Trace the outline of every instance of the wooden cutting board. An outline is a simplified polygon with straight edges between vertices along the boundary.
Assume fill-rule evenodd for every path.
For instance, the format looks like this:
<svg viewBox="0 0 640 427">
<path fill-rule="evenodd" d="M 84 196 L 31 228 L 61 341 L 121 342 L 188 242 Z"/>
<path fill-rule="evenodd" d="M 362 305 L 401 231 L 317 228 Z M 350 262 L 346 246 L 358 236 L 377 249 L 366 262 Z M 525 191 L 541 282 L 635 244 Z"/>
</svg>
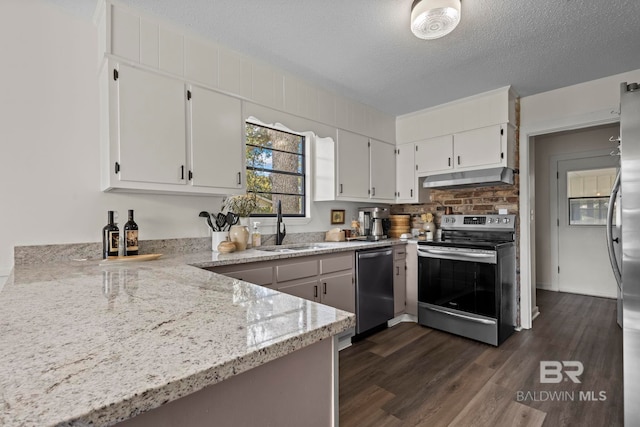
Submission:
<svg viewBox="0 0 640 427">
<path fill-rule="evenodd" d="M 123 262 L 140 261 L 149 261 L 157 259 L 163 255 L 161 254 L 145 254 L 143 255 L 121 256 L 110 256 L 102 262 L 106 263 Z"/>
</svg>

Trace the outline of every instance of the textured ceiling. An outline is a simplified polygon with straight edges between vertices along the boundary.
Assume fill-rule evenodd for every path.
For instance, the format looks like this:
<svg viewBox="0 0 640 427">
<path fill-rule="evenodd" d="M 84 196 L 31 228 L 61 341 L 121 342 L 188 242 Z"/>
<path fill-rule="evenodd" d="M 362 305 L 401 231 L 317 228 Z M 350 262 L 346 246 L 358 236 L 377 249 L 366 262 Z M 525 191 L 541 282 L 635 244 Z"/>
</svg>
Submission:
<svg viewBox="0 0 640 427">
<path fill-rule="evenodd" d="M 606 76 L 640 68 L 640 0 L 462 0 L 462 17 L 459 26 L 449 36 L 431 41 L 416 39 L 409 30 L 410 0 L 122 0 L 121 3 L 173 22 L 229 48 L 259 59 L 327 88 L 394 115 L 400 115 L 511 84 L 521 97 Z M 95 8 L 95 0 L 48 0 L 90 20 Z"/>
</svg>

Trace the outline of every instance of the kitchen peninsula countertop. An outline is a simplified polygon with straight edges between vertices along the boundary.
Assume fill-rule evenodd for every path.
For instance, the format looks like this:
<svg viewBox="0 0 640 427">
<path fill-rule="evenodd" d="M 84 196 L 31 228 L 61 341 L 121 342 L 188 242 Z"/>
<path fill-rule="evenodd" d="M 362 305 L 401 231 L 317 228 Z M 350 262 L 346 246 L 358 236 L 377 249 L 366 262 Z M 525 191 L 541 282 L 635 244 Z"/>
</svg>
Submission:
<svg viewBox="0 0 640 427">
<path fill-rule="evenodd" d="M 168 255 L 150 262 L 115 262 L 100 260 L 71 260 L 52 264 L 15 266 L 0 296 L 0 426 L 53 425 L 111 425 L 216 383 L 340 333 L 356 325 L 354 314 L 207 271 L 202 268 L 386 246 L 403 243 L 395 239 L 378 242 L 318 243 L 319 248 L 280 253 L 254 249 L 230 254 L 220 254 L 210 251 L 179 255 Z"/>
</svg>

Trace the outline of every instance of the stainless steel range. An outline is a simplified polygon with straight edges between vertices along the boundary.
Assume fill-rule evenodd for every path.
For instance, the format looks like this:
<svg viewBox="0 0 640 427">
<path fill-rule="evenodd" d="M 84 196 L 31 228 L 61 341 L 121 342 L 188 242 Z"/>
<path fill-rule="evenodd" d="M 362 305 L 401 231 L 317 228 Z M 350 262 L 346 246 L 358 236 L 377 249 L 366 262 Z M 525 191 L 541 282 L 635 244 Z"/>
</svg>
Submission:
<svg viewBox="0 0 640 427">
<path fill-rule="evenodd" d="M 423 325 L 498 346 L 513 333 L 516 322 L 516 288 L 515 215 L 444 215 L 441 222 L 442 238 L 436 242 L 418 242 L 418 322 Z"/>
</svg>

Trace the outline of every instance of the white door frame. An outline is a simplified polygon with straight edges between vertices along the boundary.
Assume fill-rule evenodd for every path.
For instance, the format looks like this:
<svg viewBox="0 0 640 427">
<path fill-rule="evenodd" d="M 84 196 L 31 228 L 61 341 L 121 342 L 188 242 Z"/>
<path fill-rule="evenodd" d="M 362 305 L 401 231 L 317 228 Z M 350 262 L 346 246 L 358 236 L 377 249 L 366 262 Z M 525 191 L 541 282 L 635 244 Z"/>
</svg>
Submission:
<svg viewBox="0 0 640 427">
<path fill-rule="evenodd" d="M 531 329 L 534 317 L 538 315 L 538 306 L 532 306 L 532 301 L 535 301 L 535 284 L 532 285 L 535 277 L 535 265 L 532 265 L 532 254 L 535 254 L 535 213 L 532 209 L 535 192 L 531 185 L 535 174 L 535 168 L 529 167 L 534 160 L 530 155 L 531 142 L 530 138 L 544 134 L 577 129 L 619 122 L 619 112 L 608 109 L 560 119 L 541 122 L 521 127 L 519 133 L 520 202 L 519 220 L 521 225 L 520 230 L 520 323 L 522 328 Z"/>
<path fill-rule="evenodd" d="M 603 149 L 580 152 L 555 155 L 550 158 L 550 171 L 549 182 L 557 185 L 550 185 L 550 214 L 551 224 L 549 237 L 551 246 L 551 257 L 554 267 L 557 267 L 559 258 L 559 244 L 558 227 L 553 225 L 553 218 L 559 218 L 558 193 L 558 182 L 557 178 L 559 161 L 584 159 L 603 156 L 609 156 L 611 151 L 616 148 L 612 143 L 612 149 Z M 557 268 L 552 268 L 552 275 L 551 290 L 555 291 L 559 291 L 559 274 Z"/>
</svg>

